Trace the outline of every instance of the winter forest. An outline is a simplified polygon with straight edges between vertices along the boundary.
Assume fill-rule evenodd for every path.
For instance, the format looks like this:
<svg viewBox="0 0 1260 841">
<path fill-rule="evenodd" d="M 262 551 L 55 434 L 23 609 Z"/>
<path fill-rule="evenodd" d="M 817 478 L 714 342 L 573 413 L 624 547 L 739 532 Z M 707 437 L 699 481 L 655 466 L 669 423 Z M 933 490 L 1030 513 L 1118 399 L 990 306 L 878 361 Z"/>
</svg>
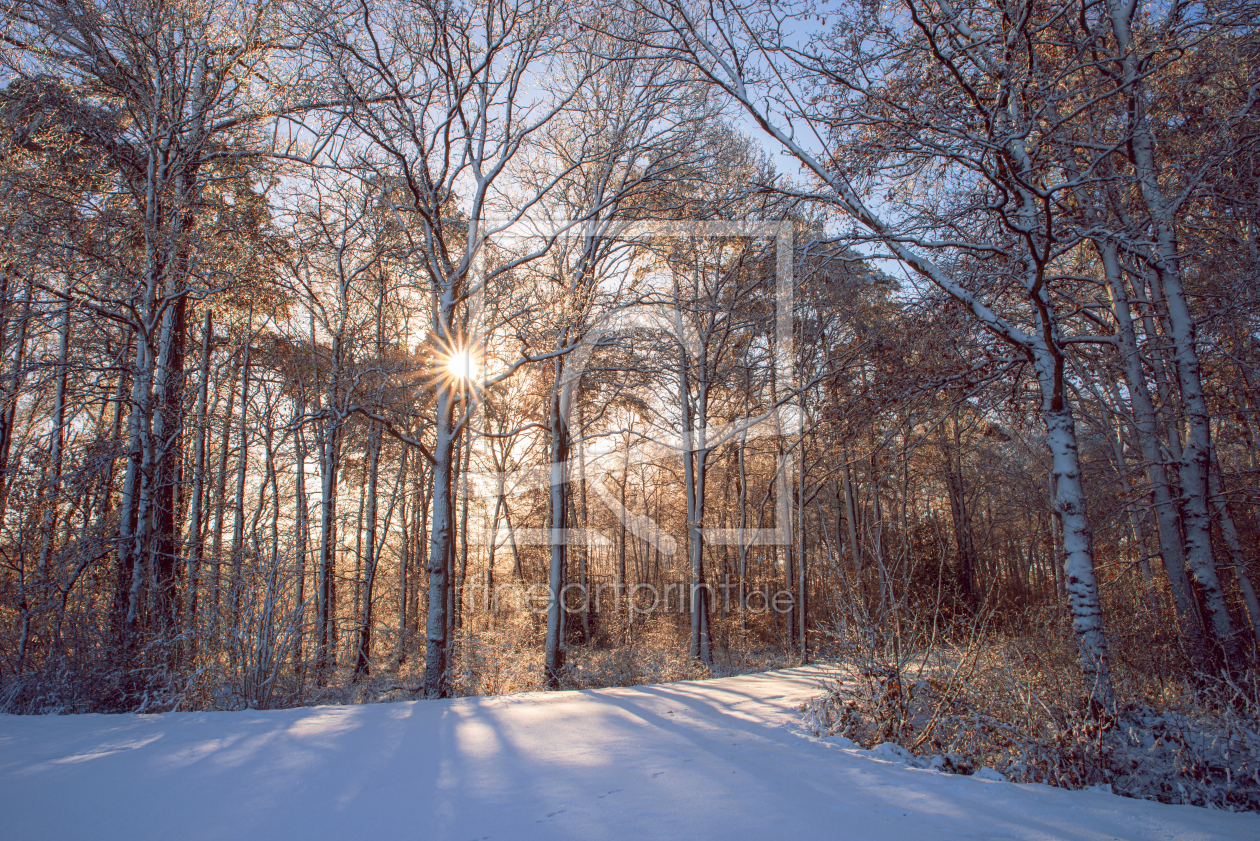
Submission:
<svg viewBox="0 0 1260 841">
<path fill-rule="evenodd" d="M 803 712 L 818 736 L 894 746 L 961 774 L 986 766 L 1011 779 L 1227 809 L 1260 809 L 1260 498 L 1260 39 L 1252 0 L 788 0 L 5 0 L 0 66 L 0 712 L 24 714 L 264 709 L 622 686 L 745 674 L 821 661 L 845 668 Z"/>
</svg>

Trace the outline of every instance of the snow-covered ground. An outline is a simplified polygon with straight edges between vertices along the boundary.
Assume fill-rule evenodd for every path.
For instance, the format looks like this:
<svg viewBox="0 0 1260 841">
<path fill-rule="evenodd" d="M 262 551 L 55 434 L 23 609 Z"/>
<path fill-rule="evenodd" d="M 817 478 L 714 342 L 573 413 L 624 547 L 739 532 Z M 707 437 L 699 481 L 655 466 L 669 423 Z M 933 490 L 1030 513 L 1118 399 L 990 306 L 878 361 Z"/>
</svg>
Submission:
<svg viewBox="0 0 1260 841">
<path fill-rule="evenodd" d="M 1260 839 L 1260 817 L 1137 801 L 1099 792 L 1074 792 L 913 769 L 802 736 L 797 706 L 817 692 L 817 671 L 798 668 L 761 675 L 631 688 L 261 712 L 42 717 L 0 716 L 0 839 L 304 839 L 672 839 L 1032 839 Z"/>
</svg>

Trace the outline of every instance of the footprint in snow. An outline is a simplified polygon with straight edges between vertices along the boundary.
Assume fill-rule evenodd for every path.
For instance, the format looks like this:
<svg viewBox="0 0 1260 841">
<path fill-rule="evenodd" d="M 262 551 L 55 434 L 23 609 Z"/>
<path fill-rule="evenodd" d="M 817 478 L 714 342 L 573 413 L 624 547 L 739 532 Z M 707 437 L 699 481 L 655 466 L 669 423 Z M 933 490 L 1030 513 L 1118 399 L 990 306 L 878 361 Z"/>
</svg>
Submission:
<svg viewBox="0 0 1260 841">
<path fill-rule="evenodd" d="M 543 819 L 539 819 L 536 823 L 542 823 L 544 820 L 552 818 L 558 815 L 567 811 L 568 810 L 563 808 L 551 813 L 550 813 Z"/>
</svg>

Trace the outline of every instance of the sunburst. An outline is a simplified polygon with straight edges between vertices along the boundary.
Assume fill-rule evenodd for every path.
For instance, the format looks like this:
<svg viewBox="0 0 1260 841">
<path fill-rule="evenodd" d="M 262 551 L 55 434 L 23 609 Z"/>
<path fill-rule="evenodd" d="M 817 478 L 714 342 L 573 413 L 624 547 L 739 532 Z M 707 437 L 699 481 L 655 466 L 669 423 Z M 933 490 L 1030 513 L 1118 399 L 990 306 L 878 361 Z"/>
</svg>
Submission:
<svg viewBox="0 0 1260 841">
<path fill-rule="evenodd" d="M 457 382 L 468 382 L 476 379 L 479 367 L 476 358 L 468 349 L 457 349 L 446 355 L 444 363 L 445 372 L 449 378 Z"/>
</svg>

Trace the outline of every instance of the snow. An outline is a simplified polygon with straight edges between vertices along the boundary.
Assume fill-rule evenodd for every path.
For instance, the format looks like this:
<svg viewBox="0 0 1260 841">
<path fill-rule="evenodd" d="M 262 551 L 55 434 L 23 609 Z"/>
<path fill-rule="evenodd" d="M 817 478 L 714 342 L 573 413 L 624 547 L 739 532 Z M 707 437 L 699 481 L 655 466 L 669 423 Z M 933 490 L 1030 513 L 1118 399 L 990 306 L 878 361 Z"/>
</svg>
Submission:
<svg viewBox="0 0 1260 841">
<path fill-rule="evenodd" d="M 806 668 L 706 681 L 612 689 L 289 710 L 145 715 L 34 717 L 0 716 L 0 837 L 18 839 L 455 839 L 839 839 L 996 838 L 1023 839 L 1260 839 L 1260 817 L 1132 800 L 1099 791 L 1074 792 L 998 781 L 906 767 L 896 751 L 862 751 L 839 739 L 811 739 L 799 724 L 801 702 L 818 694 L 818 671 Z"/>
</svg>

